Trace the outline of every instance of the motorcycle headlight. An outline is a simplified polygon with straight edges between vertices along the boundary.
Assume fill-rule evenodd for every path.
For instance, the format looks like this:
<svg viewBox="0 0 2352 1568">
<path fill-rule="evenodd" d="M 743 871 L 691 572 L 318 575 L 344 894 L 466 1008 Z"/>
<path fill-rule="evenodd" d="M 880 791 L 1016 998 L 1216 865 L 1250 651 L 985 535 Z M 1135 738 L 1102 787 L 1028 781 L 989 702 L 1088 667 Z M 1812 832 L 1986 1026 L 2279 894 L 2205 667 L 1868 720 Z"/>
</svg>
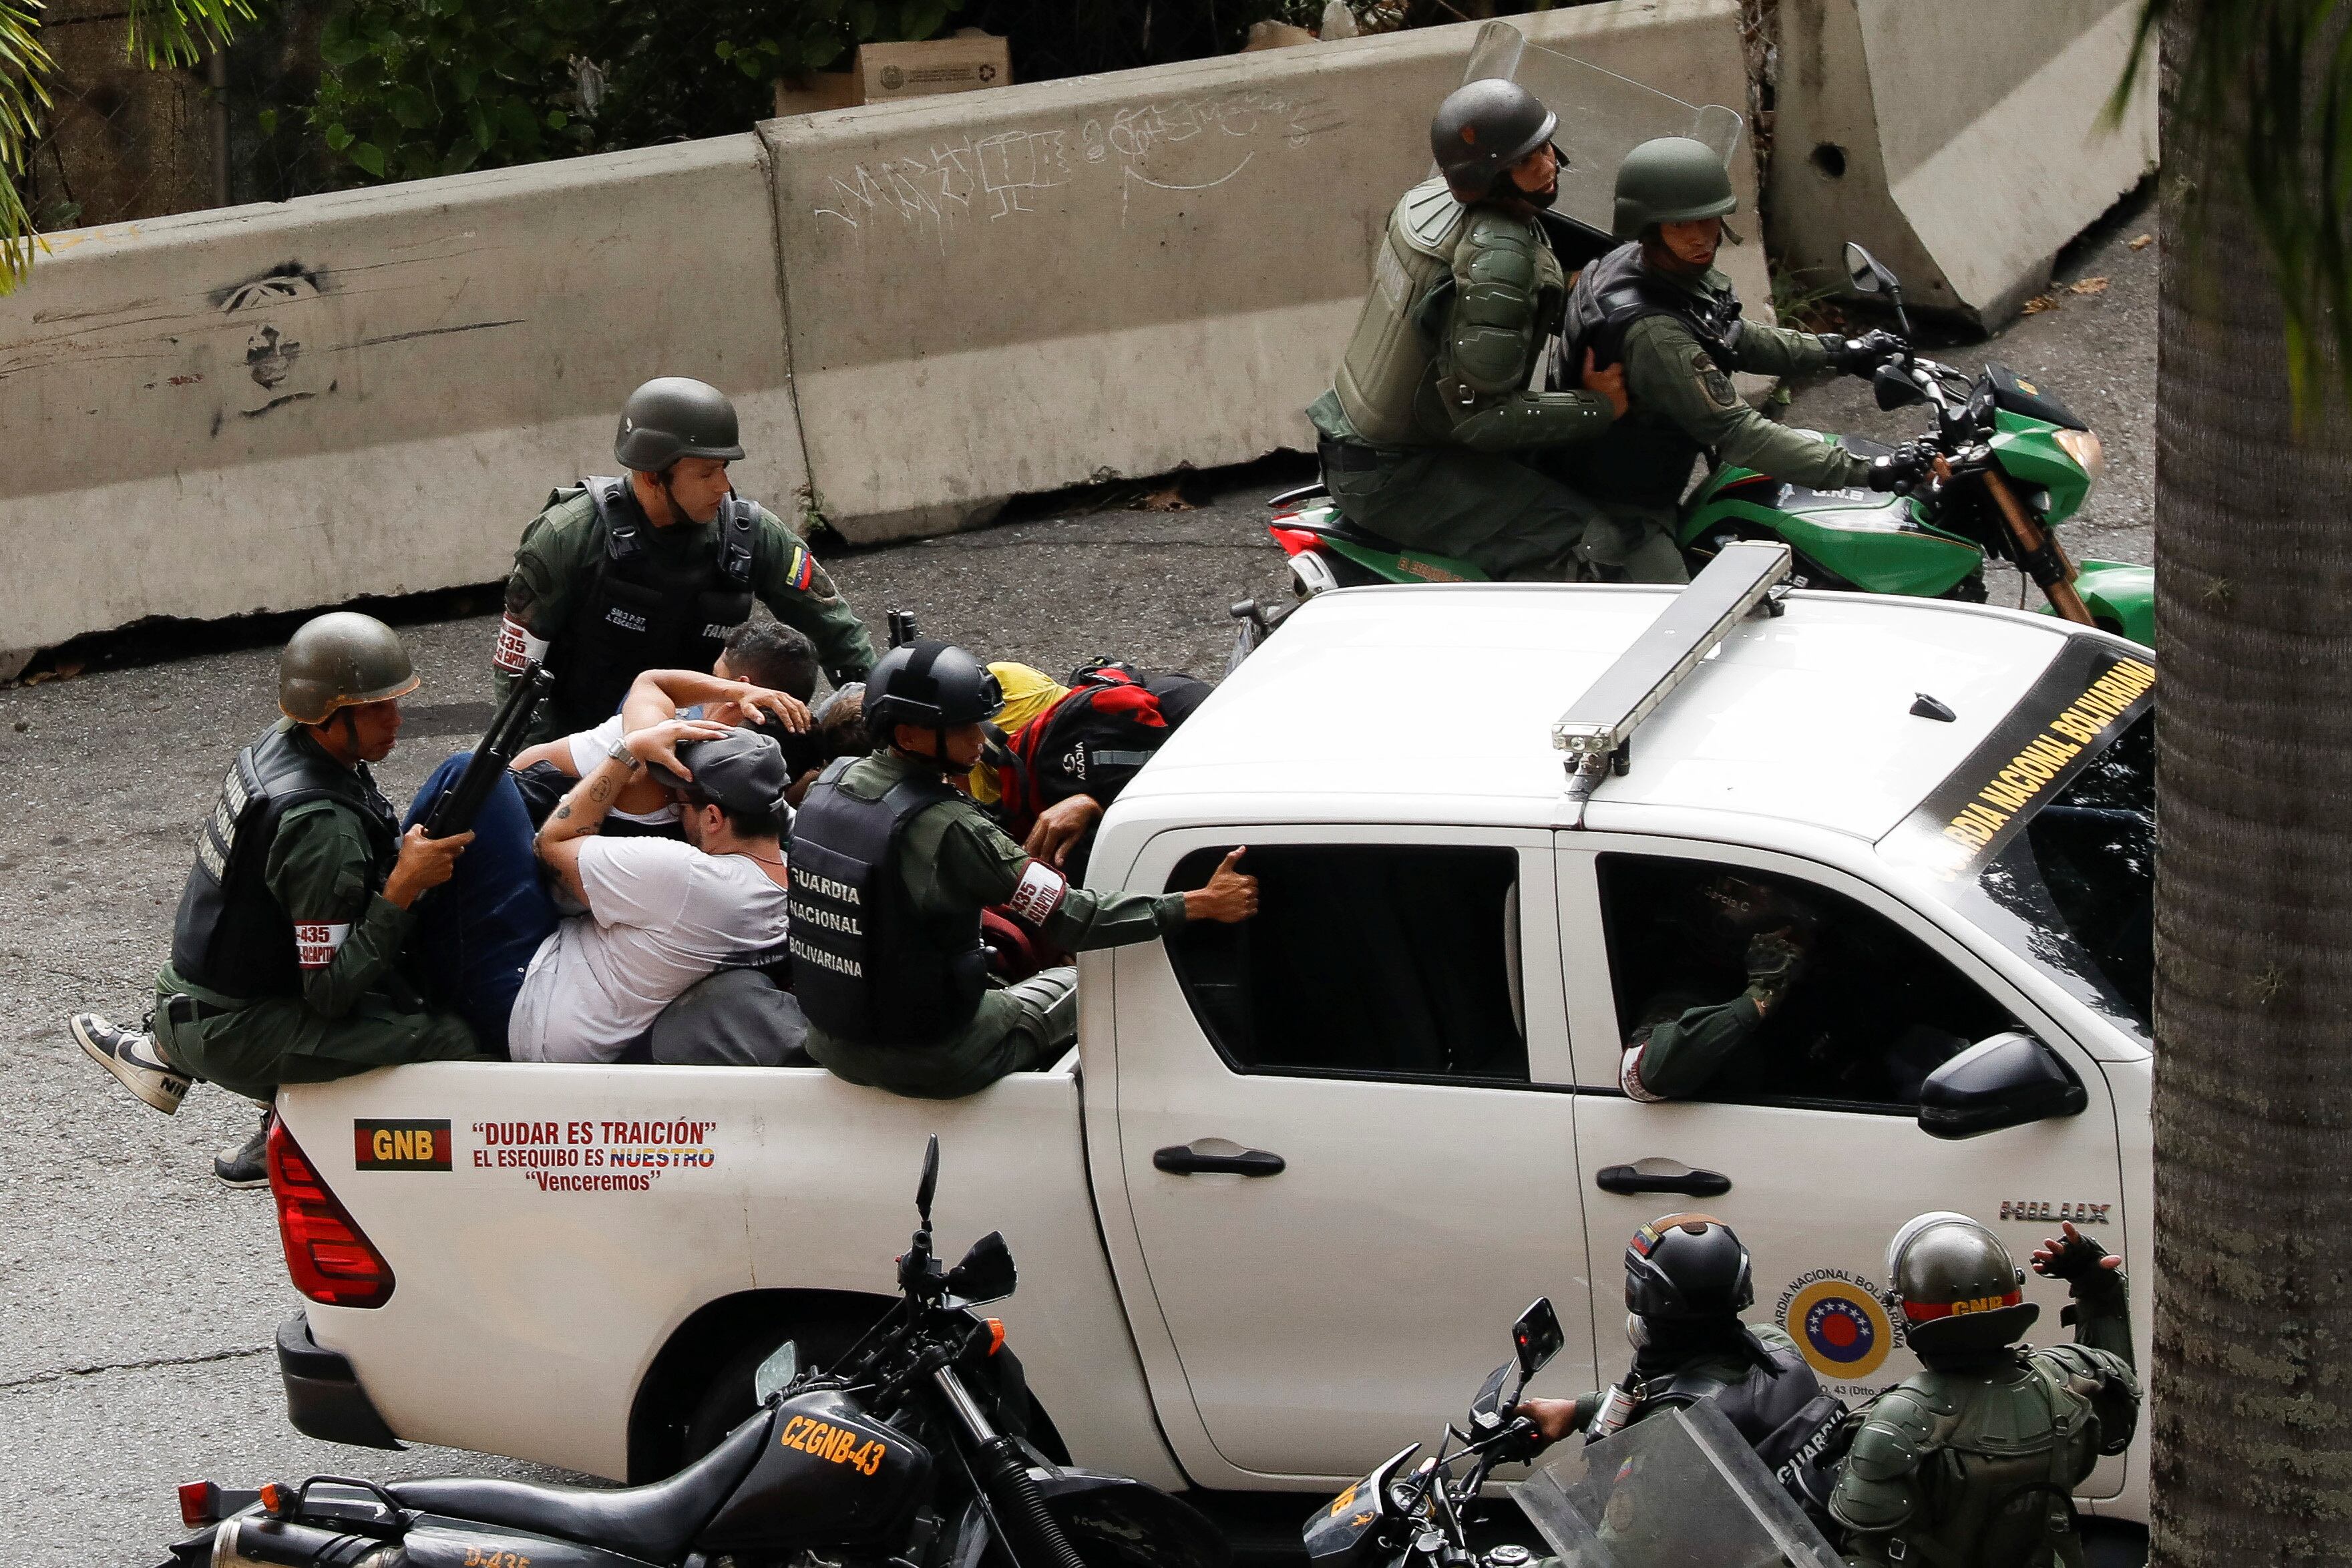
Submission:
<svg viewBox="0 0 2352 1568">
<path fill-rule="evenodd" d="M 2102 477 L 2104 469 L 2104 449 L 2099 436 L 2089 430 L 2060 430 L 2055 433 L 2055 440 L 2062 449 L 2095 481 Z"/>
</svg>

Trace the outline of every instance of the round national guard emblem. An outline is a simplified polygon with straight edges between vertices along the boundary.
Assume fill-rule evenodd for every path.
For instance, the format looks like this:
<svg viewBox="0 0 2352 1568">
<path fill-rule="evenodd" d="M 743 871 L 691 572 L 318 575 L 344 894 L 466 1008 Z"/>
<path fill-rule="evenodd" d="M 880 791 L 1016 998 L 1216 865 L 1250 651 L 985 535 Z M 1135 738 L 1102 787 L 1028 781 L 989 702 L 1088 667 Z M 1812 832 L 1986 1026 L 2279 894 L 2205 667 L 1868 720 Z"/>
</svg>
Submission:
<svg viewBox="0 0 2352 1568">
<path fill-rule="evenodd" d="M 1848 1383 L 1869 1376 L 1885 1362 L 1896 1336 L 1885 1309 L 1864 1283 L 1831 1273 L 1805 1284 L 1783 1300 L 1781 1314 L 1784 1328 L 1815 1372 L 1825 1378 Z"/>
<path fill-rule="evenodd" d="M 905 84 L 905 74 L 902 68 L 895 65 L 884 66 L 879 75 L 880 84 L 887 90 L 896 90 Z"/>
</svg>

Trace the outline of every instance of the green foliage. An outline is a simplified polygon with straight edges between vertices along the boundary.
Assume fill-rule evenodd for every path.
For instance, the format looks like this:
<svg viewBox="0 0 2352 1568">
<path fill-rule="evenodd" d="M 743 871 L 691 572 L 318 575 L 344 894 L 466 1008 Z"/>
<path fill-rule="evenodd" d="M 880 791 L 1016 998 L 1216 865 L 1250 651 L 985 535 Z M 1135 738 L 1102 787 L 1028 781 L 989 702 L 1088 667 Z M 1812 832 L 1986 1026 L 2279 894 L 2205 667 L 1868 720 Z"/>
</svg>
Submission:
<svg viewBox="0 0 2352 1568">
<path fill-rule="evenodd" d="M 46 82 L 56 67 L 37 37 L 42 0 L 0 0 L 0 296 L 14 290 L 31 264 L 40 226 L 24 200 L 27 163 L 52 102 Z M 248 0 L 129 0 L 125 15 L 127 56 L 151 68 L 191 66 L 226 40 L 238 24 L 254 18 Z"/>
<path fill-rule="evenodd" d="M 2186 26 L 2190 46 L 2166 62 L 2172 69 L 2165 107 L 2167 132 L 2210 137 L 2210 166 L 2225 172 L 2252 221 L 2254 238 L 2269 258 L 2284 310 L 2290 380 L 2299 417 L 2307 418 L 2327 394 L 2331 361 L 2339 389 L 2352 398 L 2352 36 L 2342 0 L 2142 0 L 2137 51 L 2110 106 L 2119 115 L 2144 70 L 2154 68 L 2155 42 L 2176 13 Z M 2189 220 L 2198 214 L 2192 190 Z"/>
<path fill-rule="evenodd" d="M 772 82 L 778 75 L 845 67 L 858 43 L 930 37 L 946 26 L 958 0 L 712 0 L 687 6 L 673 0 L 352 0 L 331 15 L 320 41 L 324 73 L 310 121 L 328 147 L 357 173 L 372 179 L 410 179 L 599 150 L 737 132 L 772 111 Z"/>
<path fill-rule="evenodd" d="M 37 0 L 0 0 L 0 295 L 12 290 L 31 263 L 34 225 L 23 200 L 22 183 L 30 150 L 50 100 L 45 80 L 55 68 L 37 37 Z"/>
<path fill-rule="evenodd" d="M 198 64 L 216 47 L 224 45 L 239 25 L 255 20 L 255 13 L 247 0 L 131 0 L 127 6 L 126 57 L 151 68 L 185 68 Z"/>
<path fill-rule="evenodd" d="M 413 179 L 456 173 L 477 166 L 520 163 L 588 149 L 588 127 L 555 106 L 576 90 L 568 59 L 598 19 L 594 0 L 522 0 L 482 5 L 471 0 L 356 0 L 330 16 L 320 37 L 322 79 L 309 118 L 327 147 L 360 174 L 373 179 Z"/>
</svg>

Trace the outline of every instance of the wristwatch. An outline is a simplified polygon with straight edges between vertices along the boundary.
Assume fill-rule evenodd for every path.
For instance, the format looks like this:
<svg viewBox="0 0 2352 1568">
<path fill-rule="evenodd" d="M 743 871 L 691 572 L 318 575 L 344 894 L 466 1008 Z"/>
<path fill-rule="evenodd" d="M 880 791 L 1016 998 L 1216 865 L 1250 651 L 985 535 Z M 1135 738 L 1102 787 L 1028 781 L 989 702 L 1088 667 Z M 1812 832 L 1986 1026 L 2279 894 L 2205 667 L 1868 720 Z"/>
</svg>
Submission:
<svg viewBox="0 0 2352 1568">
<path fill-rule="evenodd" d="M 619 763 L 634 770 L 644 764 L 628 750 L 625 738 L 614 744 L 607 753 L 607 760 Z"/>
</svg>

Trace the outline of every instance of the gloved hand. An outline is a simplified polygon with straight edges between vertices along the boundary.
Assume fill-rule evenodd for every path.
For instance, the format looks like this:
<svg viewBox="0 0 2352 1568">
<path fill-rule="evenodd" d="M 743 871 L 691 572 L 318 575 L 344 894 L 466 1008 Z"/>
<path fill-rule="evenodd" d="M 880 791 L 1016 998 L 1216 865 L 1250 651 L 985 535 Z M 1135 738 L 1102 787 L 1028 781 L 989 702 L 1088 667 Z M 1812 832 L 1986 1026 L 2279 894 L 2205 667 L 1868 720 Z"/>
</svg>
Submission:
<svg viewBox="0 0 2352 1568">
<path fill-rule="evenodd" d="M 2064 1222 L 2062 1236 L 2046 1239 L 2030 1257 L 2032 1268 L 2044 1277 L 2064 1280 L 2078 1289 L 2085 1281 L 2097 1282 L 2103 1275 L 2119 1272 L 2124 1259 L 2109 1253 L 2095 1238 L 2082 1235 L 2071 1222 Z"/>
<path fill-rule="evenodd" d="M 2071 1222 L 2064 1222 L 2061 1237 L 2047 1238 L 2030 1258 L 2032 1268 L 2044 1277 L 2066 1280 L 2074 1306 L 2069 1308 L 2064 1320 L 2071 1322 L 2084 1317 L 2116 1317 L 2126 1310 L 2127 1290 L 2122 1270 L 2123 1258 L 2108 1253 L 2096 1239 L 2081 1234 Z"/>
<path fill-rule="evenodd" d="M 1872 459 L 1867 482 L 1871 490 L 1906 493 L 1929 472 L 1937 453 L 1932 446 L 1923 442 L 1905 442 L 1889 455 Z"/>
<path fill-rule="evenodd" d="M 1759 1013 L 1768 1013 L 1791 987 L 1805 964 L 1805 951 L 1787 931 L 1761 932 L 1751 938 L 1745 959 L 1749 984 L 1747 994 L 1757 1004 Z"/>
<path fill-rule="evenodd" d="M 1835 371 L 1866 376 L 1874 373 L 1877 366 L 1908 349 L 1908 344 L 1898 335 L 1884 330 L 1874 330 L 1859 337 L 1849 338 L 1822 333 L 1820 340 L 1827 355 L 1830 367 Z"/>
</svg>

